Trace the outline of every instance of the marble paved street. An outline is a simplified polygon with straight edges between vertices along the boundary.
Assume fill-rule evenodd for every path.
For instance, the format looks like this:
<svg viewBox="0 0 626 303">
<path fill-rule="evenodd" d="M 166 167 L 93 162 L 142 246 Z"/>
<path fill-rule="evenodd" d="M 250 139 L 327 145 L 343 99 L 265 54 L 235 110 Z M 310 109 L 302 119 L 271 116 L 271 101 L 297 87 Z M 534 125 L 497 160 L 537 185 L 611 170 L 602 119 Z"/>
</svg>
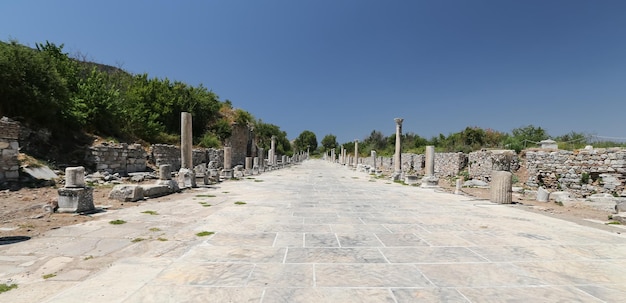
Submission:
<svg viewBox="0 0 626 303">
<path fill-rule="evenodd" d="M 146 201 L 139 206 L 102 214 L 99 220 L 49 231 L 46 236 L 19 243 L 0 246 L 0 284 L 10 280 L 19 287 L 0 295 L 0 302 L 367 302 L 622 302 L 626 296 L 626 238 L 622 235 L 525 211 L 517 208 L 390 182 L 319 160 L 312 160 L 291 167 L 170 196 L 170 200 Z M 108 222 L 117 219 L 127 221 L 119 226 Z"/>
</svg>

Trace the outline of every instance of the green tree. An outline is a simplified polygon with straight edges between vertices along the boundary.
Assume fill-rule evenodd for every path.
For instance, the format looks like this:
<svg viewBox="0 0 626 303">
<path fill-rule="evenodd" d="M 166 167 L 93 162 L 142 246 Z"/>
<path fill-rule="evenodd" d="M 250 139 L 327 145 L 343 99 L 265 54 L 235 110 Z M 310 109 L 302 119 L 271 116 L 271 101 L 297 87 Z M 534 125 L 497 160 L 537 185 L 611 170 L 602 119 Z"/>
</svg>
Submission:
<svg viewBox="0 0 626 303">
<path fill-rule="evenodd" d="M 281 131 L 279 127 L 273 124 L 265 123 L 259 120 L 254 123 L 255 135 L 258 147 L 264 148 L 266 152 L 271 148 L 271 137 L 274 136 L 276 137 L 276 150 L 277 154 L 287 155 L 289 156 L 293 155 L 291 144 L 287 138 L 287 132 Z"/>
<path fill-rule="evenodd" d="M 325 136 L 324 137 L 321 141 L 321 143 L 323 150 L 322 149 L 323 152 L 331 150 L 337 148 L 339 144 L 338 143 L 336 139 L 336 136 L 331 134 L 329 134 Z"/>
<path fill-rule="evenodd" d="M 313 132 L 306 130 L 305 130 L 295 139 L 294 143 L 294 147 L 296 151 L 296 152 L 301 151 L 305 151 L 309 150 L 313 152 L 317 149 L 318 144 L 316 136 Z"/>
<path fill-rule="evenodd" d="M 513 129 L 512 132 L 513 138 L 521 142 L 526 141 L 532 143 L 537 143 L 541 141 L 549 138 L 548 134 L 544 129 L 540 127 L 536 127 L 532 125 L 527 126 Z"/>
</svg>

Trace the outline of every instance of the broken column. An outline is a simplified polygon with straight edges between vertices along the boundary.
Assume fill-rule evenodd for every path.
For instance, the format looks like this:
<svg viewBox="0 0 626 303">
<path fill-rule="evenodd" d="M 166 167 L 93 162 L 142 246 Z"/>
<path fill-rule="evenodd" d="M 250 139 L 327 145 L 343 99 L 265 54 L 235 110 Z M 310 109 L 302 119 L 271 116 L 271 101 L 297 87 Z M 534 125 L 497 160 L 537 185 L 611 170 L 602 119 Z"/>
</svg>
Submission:
<svg viewBox="0 0 626 303">
<path fill-rule="evenodd" d="M 403 118 L 395 118 L 394 120 L 396 124 L 396 136 L 395 143 L 394 166 L 394 171 L 392 177 L 394 181 L 402 179 L 401 154 L 401 146 L 402 126 Z"/>
<path fill-rule="evenodd" d="M 95 207 L 93 203 L 93 188 L 89 187 L 85 185 L 85 169 L 82 167 L 67 167 L 65 173 L 65 186 L 58 189 L 58 212 L 73 213 L 90 212 L 95 210 Z"/>
<path fill-rule="evenodd" d="M 461 191 L 463 183 L 464 178 L 461 175 L 456 181 L 456 185 L 454 194 L 459 195 L 462 193 Z"/>
<path fill-rule="evenodd" d="M 354 141 L 354 164 L 355 170 L 358 166 L 358 141 L 356 138 Z"/>
<path fill-rule="evenodd" d="M 245 160 L 245 173 L 246 175 L 250 175 L 253 174 L 253 158 L 251 157 L 246 157 Z"/>
<path fill-rule="evenodd" d="M 425 175 L 422 180 L 422 187 L 431 187 L 438 186 L 438 179 L 435 175 L 435 151 L 434 146 L 426 146 L 425 155 Z"/>
<path fill-rule="evenodd" d="M 228 146 L 224 146 L 224 166 L 222 172 L 222 177 L 223 177 L 227 179 L 231 179 L 234 177 L 234 173 L 232 167 L 232 147 Z"/>
<path fill-rule="evenodd" d="M 157 182 L 158 185 L 166 185 L 172 193 L 175 192 L 179 191 L 179 188 L 177 182 L 173 181 L 171 175 L 171 165 L 167 164 L 164 164 L 159 166 L 159 179 Z M 205 175 L 205 178 L 207 178 L 209 174 L 208 171 Z"/>
<path fill-rule="evenodd" d="M 271 147 L 270 152 L 268 156 L 270 166 L 275 166 L 276 164 L 276 136 L 272 136 L 271 139 Z"/>
<path fill-rule="evenodd" d="M 378 171 L 377 158 L 377 152 L 374 150 L 371 151 L 372 164 L 372 168 L 370 171 L 371 174 L 378 174 L 379 169 Z M 382 170 L 381 173 L 382 175 Z"/>
<path fill-rule="evenodd" d="M 195 173 L 193 169 L 192 146 L 193 141 L 192 134 L 192 117 L 190 113 L 186 112 L 181 112 L 181 167 L 178 176 L 178 181 L 181 188 L 189 188 L 196 187 L 195 177 Z"/>
<path fill-rule="evenodd" d="M 259 157 L 253 157 L 252 172 L 253 176 L 254 174 L 258 174 L 260 173 L 259 166 Z"/>
<path fill-rule="evenodd" d="M 491 202 L 502 204 L 512 204 L 512 173 L 505 171 L 492 171 L 492 178 L 490 186 L 490 190 Z"/>
</svg>

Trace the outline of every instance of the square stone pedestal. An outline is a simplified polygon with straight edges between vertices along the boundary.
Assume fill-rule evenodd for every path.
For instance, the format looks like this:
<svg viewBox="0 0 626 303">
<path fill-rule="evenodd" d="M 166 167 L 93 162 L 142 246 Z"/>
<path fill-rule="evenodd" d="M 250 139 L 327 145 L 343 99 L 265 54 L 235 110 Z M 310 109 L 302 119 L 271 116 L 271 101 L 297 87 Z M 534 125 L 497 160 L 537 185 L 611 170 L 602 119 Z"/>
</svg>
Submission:
<svg viewBox="0 0 626 303">
<path fill-rule="evenodd" d="M 91 212 L 95 210 L 95 207 L 93 201 L 93 188 L 89 187 L 82 188 L 62 188 L 58 189 L 58 212 L 65 213 L 72 213 Z"/>
</svg>

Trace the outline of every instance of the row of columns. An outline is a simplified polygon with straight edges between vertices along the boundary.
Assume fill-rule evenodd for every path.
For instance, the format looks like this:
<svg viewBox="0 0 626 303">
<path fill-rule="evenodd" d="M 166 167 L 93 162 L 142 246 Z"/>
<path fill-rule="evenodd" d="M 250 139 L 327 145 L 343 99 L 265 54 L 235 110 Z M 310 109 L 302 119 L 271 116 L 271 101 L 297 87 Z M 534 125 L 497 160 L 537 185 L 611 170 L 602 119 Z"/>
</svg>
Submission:
<svg viewBox="0 0 626 303">
<path fill-rule="evenodd" d="M 267 169 L 278 168 L 278 156 L 276 153 L 276 136 L 271 136 L 271 147 L 268 152 L 267 163 L 265 163 L 264 152 L 264 148 L 257 148 L 257 157 L 246 157 L 243 170 L 232 167 L 232 162 L 233 152 L 231 146 L 223 146 L 224 158 L 223 169 L 219 173 L 213 163 L 209 163 L 208 168 L 205 174 L 205 183 L 209 183 L 206 176 L 219 180 L 220 176 L 224 178 L 242 177 L 245 174 L 251 174 L 258 173 Z M 187 188 L 196 187 L 195 176 L 193 162 L 192 129 L 192 117 L 190 113 L 186 112 L 181 112 L 181 168 L 178 174 L 179 182 L 182 188 Z M 281 163 L 283 167 L 289 163 L 300 162 L 309 157 L 308 153 L 300 152 L 292 157 L 288 157 L 284 155 L 281 158 Z"/>
<path fill-rule="evenodd" d="M 490 192 L 492 202 L 504 204 L 512 203 L 512 174 L 507 171 L 494 170 L 492 173 L 492 182 Z M 395 150 L 394 159 L 394 170 L 391 178 L 395 181 L 404 179 L 404 172 L 402 171 L 401 148 L 402 128 L 403 118 L 395 118 L 396 130 Z M 426 146 L 425 153 L 425 174 L 422 180 L 422 187 L 434 187 L 438 185 L 438 179 L 435 175 L 435 151 L 434 146 Z M 346 150 L 341 145 L 341 155 L 339 159 L 339 164 L 358 167 L 358 140 L 354 140 L 354 163 L 350 158 L 346 159 Z M 377 167 L 377 156 L 376 151 L 372 150 L 371 154 L 373 166 L 371 169 L 378 174 Z M 462 185 L 462 178 L 457 180 L 455 193 L 460 193 L 460 189 Z M 335 162 L 334 148 L 331 152 L 331 161 Z"/>
</svg>

